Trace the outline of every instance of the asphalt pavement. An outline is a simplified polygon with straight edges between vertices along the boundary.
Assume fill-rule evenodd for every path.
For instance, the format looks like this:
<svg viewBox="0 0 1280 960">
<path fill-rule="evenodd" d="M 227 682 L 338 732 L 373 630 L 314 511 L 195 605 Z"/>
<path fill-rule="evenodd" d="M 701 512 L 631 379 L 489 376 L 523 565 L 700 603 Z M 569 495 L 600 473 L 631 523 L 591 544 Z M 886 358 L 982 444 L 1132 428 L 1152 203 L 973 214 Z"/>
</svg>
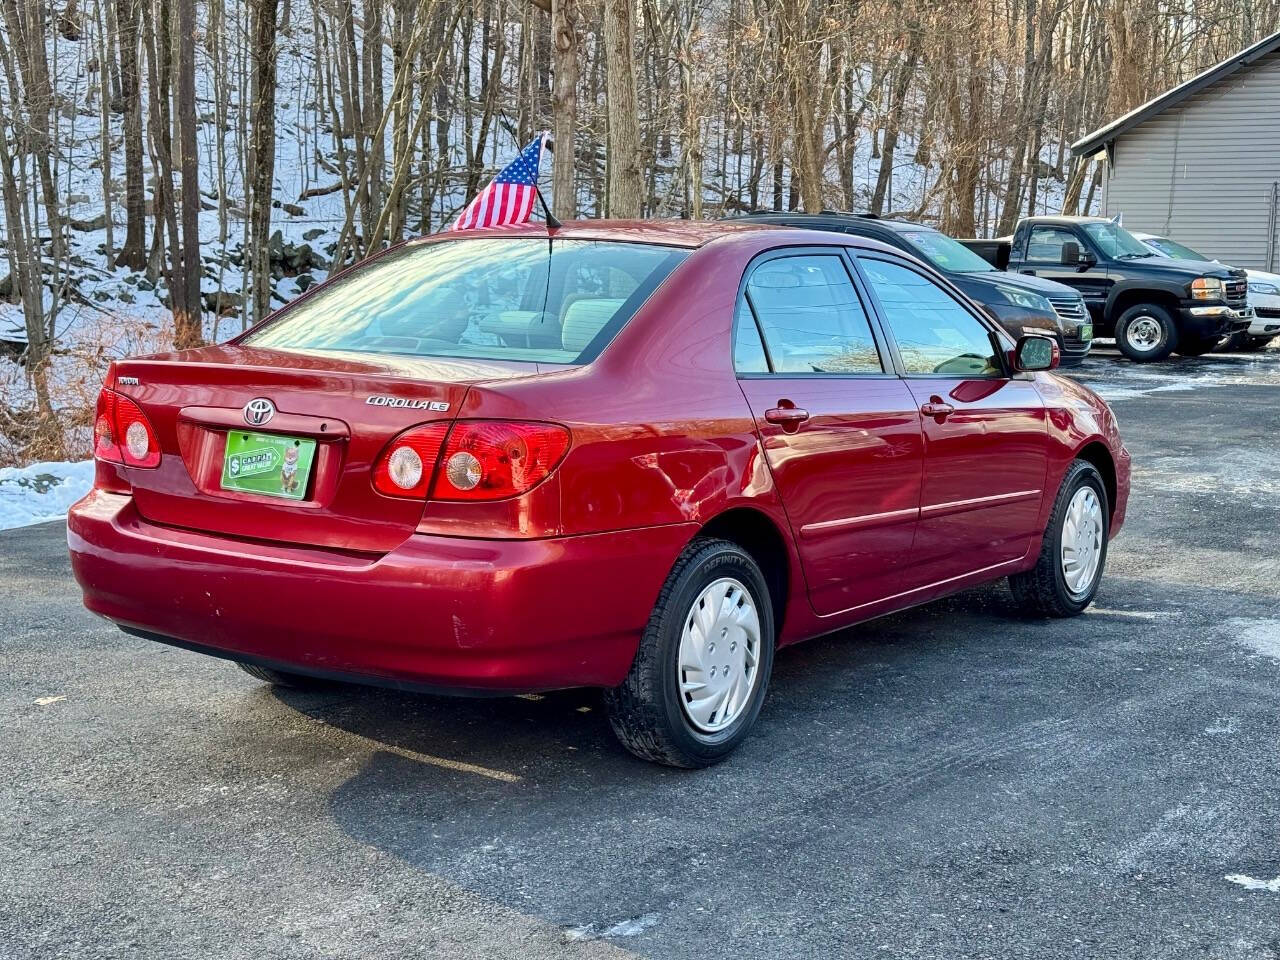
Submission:
<svg viewBox="0 0 1280 960">
<path fill-rule="evenodd" d="M 226 663 L 127 636 L 83 611 L 68 566 L 61 523 L 0 533 L 0 958 L 536 957 L 769 958 L 1280 958 L 1280 352 L 1260 357 L 1216 356 L 1139 368 L 1101 352 L 1075 374 L 1111 400 L 1136 463 L 1128 526 L 1114 543 L 1096 607 L 1079 619 L 1043 623 L 1019 618 L 1002 583 L 782 651 L 758 730 L 737 755 L 707 772 L 672 771 L 634 760 L 615 743 L 592 692 L 491 700 L 456 700 L 340 686 L 320 693 L 275 692 Z"/>
</svg>

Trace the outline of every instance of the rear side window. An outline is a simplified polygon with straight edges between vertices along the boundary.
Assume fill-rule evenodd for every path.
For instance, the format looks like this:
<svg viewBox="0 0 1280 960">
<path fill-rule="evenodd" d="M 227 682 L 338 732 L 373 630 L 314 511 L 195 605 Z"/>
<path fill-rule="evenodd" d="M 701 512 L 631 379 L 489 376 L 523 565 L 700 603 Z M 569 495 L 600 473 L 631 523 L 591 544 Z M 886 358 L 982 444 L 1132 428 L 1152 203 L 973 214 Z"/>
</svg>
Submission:
<svg viewBox="0 0 1280 960">
<path fill-rule="evenodd" d="M 591 361 L 686 255 L 688 251 L 659 245 L 520 237 L 516 238 L 469 238 L 424 245 L 411 244 L 392 251 L 365 267 L 358 267 L 298 303 L 240 342 L 262 347 L 406 354 L 423 356 L 575 363 Z"/>
<path fill-rule="evenodd" d="M 881 304 L 883 316 L 897 345 L 907 373 L 959 376 L 994 376 L 1003 374 L 989 331 L 944 289 L 924 275 L 908 268 L 881 260 L 860 258 L 861 265 L 871 287 Z"/>
<path fill-rule="evenodd" d="M 868 319 L 841 258 L 834 255 L 798 255 L 769 260 L 754 269 L 747 283 L 747 296 L 761 327 L 774 373 L 883 373 L 883 368 Z"/>
</svg>

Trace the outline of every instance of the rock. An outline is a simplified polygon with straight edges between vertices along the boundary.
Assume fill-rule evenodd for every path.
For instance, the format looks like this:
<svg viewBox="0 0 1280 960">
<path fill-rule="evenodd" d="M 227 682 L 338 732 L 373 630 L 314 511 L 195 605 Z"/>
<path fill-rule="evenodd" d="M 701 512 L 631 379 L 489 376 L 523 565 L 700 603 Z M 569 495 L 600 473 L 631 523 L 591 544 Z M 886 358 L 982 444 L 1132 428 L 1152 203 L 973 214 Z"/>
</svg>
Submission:
<svg viewBox="0 0 1280 960">
<path fill-rule="evenodd" d="M 220 290 L 206 293 L 202 297 L 205 309 L 221 316 L 228 316 L 237 314 L 244 308 L 244 298 L 239 294 L 232 291 Z"/>
<path fill-rule="evenodd" d="M 105 229 L 108 224 L 109 219 L 107 215 L 104 211 L 88 219 L 80 219 L 72 217 L 68 217 L 68 223 L 72 229 L 83 232 L 90 232 Z"/>
<path fill-rule="evenodd" d="M 86 194 L 80 193 L 72 193 L 67 196 L 66 201 L 68 205 L 73 205 L 87 203 L 90 201 L 90 197 Z"/>
<path fill-rule="evenodd" d="M 316 228 L 305 231 L 302 235 L 305 241 L 310 241 L 315 240 L 324 234 L 325 230 L 321 228 Z"/>
<path fill-rule="evenodd" d="M 315 278 L 309 273 L 302 273 L 297 276 L 295 280 L 297 286 L 300 292 L 305 291 L 315 284 Z"/>
<path fill-rule="evenodd" d="M 295 204 L 287 202 L 282 202 L 279 207 L 287 214 L 294 217 L 304 216 L 307 212 L 304 208 Z"/>
</svg>

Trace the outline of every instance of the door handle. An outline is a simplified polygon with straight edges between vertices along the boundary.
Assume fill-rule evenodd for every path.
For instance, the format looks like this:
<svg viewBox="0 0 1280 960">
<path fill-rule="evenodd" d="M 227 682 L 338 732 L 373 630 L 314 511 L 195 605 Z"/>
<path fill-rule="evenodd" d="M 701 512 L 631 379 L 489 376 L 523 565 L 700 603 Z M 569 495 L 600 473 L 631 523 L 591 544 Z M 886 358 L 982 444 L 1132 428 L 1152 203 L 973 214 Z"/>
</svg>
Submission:
<svg viewBox="0 0 1280 960">
<path fill-rule="evenodd" d="M 782 426 L 784 430 L 789 429 L 794 430 L 802 423 L 808 420 L 810 415 L 808 411 L 797 407 L 790 406 L 786 407 L 778 407 L 767 409 L 764 415 L 767 422 Z"/>
<path fill-rule="evenodd" d="M 944 402 L 939 396 L 932 396 L 929 401 L 921 405 L 920 411 L 923 415 L 937 418 L 939 422 L 955 411 L 954 405 Z"/>
</svg>

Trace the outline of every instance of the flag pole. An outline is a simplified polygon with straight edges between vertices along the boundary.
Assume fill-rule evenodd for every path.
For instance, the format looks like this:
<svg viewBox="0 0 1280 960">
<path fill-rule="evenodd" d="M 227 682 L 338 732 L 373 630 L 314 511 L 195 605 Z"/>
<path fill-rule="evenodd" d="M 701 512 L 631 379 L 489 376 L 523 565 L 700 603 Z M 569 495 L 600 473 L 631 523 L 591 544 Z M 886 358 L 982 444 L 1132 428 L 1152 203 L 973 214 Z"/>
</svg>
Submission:
<svg viewBox="0 0 1280 960">
<path fill-rule="evenodd" d="M 551 211 L 539 186 L 535 185 L 535 191 L 544 211 L 545 220 L 549 230 L 562 227 L 562 223 Z M 542 137 L 542 150 L 554 152 L 554 143 L 549 132 L 543 132 Z"/>
</svg>

